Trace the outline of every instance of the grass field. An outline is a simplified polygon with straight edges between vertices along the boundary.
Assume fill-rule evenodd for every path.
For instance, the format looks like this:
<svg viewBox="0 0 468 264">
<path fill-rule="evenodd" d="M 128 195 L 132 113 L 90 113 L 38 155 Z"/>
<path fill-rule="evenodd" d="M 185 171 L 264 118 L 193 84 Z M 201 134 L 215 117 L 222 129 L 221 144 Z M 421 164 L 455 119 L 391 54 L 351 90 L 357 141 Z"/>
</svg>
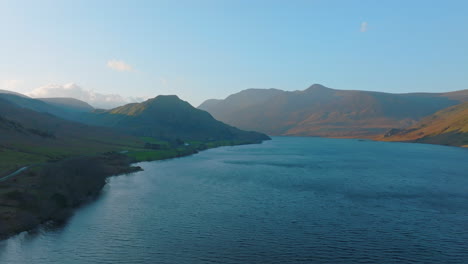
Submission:
<svg viewBox="0 0 468 264">
<path fill-rule="evenodd" d="M 176 147 L 172 146 L 169 142 L 161 141 L 151 138 L 140 138 L 148 143 L 159 144 L 167 147 L 162 149 L 157 150 L 139 149 L 135 149 L 126 153 L 129 157 L 134 158 L 137 162 L 144 161 L 149 161 L 167 159 L 171 158 L 184 156 L 196 153 L 202 150 L 223 146 L 229 146 L 245 144 L 249 142 L 239 141 L 211 141 L 207 142 L 197 141 L 190 141 L 186 143 Z"/>
<path fill-rule="evenodd" d="M 249 142 L 237 141 L 211 141 L 207 142 L 197 141 L 190 141 L 183 144 L 176 145 L 172 142 L 163 141 L 149 137 L 141 137 L 137 138 L 126 139 L 118 142 L 110 140 L 104 142 L 98 139 L 94 141 L 78 139 L 69 139 L 59 144 L 48 144 L 33 142 L 24 142 L 0 146 L 0 177 L 8 174 L 22 167 L 34 164 L 38 164 L 57 161 L 76 156 L 92 156 L 108 152 L 123 152 L 128 156 L 136 161 L 134 162 L 159 160 L 190 155 L 202 150 L 222 146 L 228 146 L 244 144 Z M 157 150 L 145 148 L 146 143 L 157 144 L 162 148 Z"/>
</svg>

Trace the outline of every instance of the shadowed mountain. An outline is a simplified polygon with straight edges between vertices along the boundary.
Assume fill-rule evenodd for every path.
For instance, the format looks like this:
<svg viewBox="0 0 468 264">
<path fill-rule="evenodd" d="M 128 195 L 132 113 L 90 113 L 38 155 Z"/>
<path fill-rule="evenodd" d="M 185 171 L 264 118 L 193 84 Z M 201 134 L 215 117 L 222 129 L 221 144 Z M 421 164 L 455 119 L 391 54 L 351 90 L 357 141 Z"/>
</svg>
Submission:
<svg viewBox="0 0 468 264">
<path fill-rule="evenodd" d="M 387 133 L 380 139 L 386 141 L 406 141 L 457 146 L 463 146 L 468 147 L 468 102 L 466 102 L 461 104 L 449 107 L 439 111 L 434 114 L 424 118 L 421 121 L 409 128 L 401 130 L 397 129 L 392 130 Z"/>
<path fill-rule="evenodd" d="M 418 120 L 439 110 L 460 103 L 468 94 L 468 90 L 451 93 L 438 94 L 434 93 L 393 94 L 377 92 L 331 89 L 318 84 L 314 84 L 306 90 L 290 92 L 278 90 L 266 89 L 244 90 L 214 104 L 203 104 L 199 107 L 208 111 L 217 119 L 240 128 L 258 131 L 272 135 L 317 136 L 334 137 L 356 137 L 371 138 L 384 133 L 393 128 L 405 128 L 415 124 Z M 248 98 L 245 104 L 244 99 Z"/>
<path fill-rule="evenodd" d="M 214 112 L 218 115 L 222 116 L 238 110 L 243 109 L 260 104 L 266 102 L 276 95 L 283 93 L 283 91 L 276 89 L 255 89 L 251 88 L 243 91 L 229 96 L 223 100 L 215 99 L 211 99 L 207 100 L 201 104 L 198 108 L 207 111 L 209 110 Z"/>
<path fill-rule="evenodd" d="M 83 101 L 77 99 L 71 98 L 40 98 L 37 100 L 40 100 L 49 104 L 69 111 L 82 112 L 92 112 L 95 108 Z"/>
<path fill-rule="evenodd" d="M 141 103 L 134 103 L 130 104 L 106 111 L 100 110 L 88 118 L 87 122 L 98 125 L 117 128 L 132 135 L 153 137 L 161 139 L 173 140 L 178 138 L 185 140 L 232 140 L 250 142 L 258 142 L 268 139 L 268 136 L 255 132 L 247 132 L 225 124 L 214 119 L 209 113 L 195 108 L 188 103 L 180 99 L 174 95 L 168 96 L 159 96 Z"/>
<path fill-rule="evenodd" d="M 224 100 L 218 99 L 209 99 L 205 101 L 198 107 L 198 108 L 202 110 L 208 109 L 216 107 L 217 104 L 223 101 Z"/>
<path fill-rule="evenodd" d="M 0 99 L 3 99 L 15 104 L 18 106 L 38 112 L 51 114 L 64 119 L 71 120 L 77 120 L 82 119 L 82 114 L 86 112 L 91 112 L 93 108 L 89 109 L 90 106 L 86 103 L 76 99 L 68 98 L 55 98 L 35 99 L 19 95 L 7 93 L 0 93 Z"/>
</svg>

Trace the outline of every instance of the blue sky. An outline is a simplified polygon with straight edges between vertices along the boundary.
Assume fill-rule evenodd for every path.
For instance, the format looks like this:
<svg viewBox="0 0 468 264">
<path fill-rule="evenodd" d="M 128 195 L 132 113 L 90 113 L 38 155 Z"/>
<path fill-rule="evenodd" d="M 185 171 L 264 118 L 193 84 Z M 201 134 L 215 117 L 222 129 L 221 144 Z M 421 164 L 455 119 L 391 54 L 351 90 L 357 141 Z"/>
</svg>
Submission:
<svg viewBox="0 0 468 264">
<path fill-rule="evenodd" d="M 206 99 L 221 98 L 247 88 L 277 88 L 287 90 L 302 90 L 315 83 L 338 89 L 356 89 L 399 93 L 424 91 L 435 92 L 468 89 L 468 1 L 427 1 L 409 0 L 355 1 L 351 0 L 295 1 L 214 0 L 172 1 L 90 1 L 73 0 L 42 1 L 0 0 L 0 89 L 9 89 L 37 96 L 60 96 L 68 91 L 88 93 L 95 97 L 115 100 L 107 94 L 118 94 L 126 101 L 141 97 L 153 97 L 159 94 L 175 94 L 196 106 Z"/>
</svg>

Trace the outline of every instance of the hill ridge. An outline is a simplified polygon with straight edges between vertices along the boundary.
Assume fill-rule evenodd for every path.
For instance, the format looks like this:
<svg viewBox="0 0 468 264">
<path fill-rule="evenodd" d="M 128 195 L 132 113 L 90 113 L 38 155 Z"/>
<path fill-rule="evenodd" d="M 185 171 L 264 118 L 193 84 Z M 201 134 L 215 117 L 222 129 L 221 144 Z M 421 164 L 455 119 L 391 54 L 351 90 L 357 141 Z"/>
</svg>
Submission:
<svg viewBox="0 0 468 264">
<path fill-rule="evenodd" d="M 147 136 L 169 140 L 173 140 L 177 138 L 195 140 L 240 140 L 256 142 L 260 142 L 270 138 L 260 133 L 245 131 L 239 129 L 225 124 L 217 120 L 208 112 L 195 108 L 187 102 L 174 95 L 160 95 L 140 103 L 135 103 L 129 104 L 105 111 L 100 111 L 94 115 L 90 115 L 87 121 L 91 124 L 117 128 L 133 135 L 142 136 Z"/>
<path fill-rule="evenodd" d="M 446 93 L 410 93 L 400 94 L 372 91 L 350 90 L 341 90 L 329 88 L 319 84 L 314 84 L 301 91 L 288 91 L 276 90 L 273 95 L 268 89 L 255 89 L 255 96 L 250 96 L 249 89 L 238 92 L 214 103 L 202 103 L 199 108 L 208 111 L 217 119 L 242 129 L 253 130 L 273 135 L 310 136 L 339 137 L 352 137 L 373 138 L 380 135 L 393 128 L 404 128 L 409 127 L 424 117 L 444 108 L 457 104 L 464 100 L 468 101 L 468 90 L 464 90 Z"/>
</svg>

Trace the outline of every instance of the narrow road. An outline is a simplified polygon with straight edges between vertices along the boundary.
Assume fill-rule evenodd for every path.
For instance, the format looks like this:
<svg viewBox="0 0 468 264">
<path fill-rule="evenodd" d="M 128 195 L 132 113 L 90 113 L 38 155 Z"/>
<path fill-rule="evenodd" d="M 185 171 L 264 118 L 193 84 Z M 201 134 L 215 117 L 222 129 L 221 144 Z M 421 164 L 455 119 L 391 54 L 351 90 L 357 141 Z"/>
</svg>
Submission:
<svg viewBox="0 0 468 264">
<path fill-rule="evenodd" d="M 4 181 L 12 177 L 13 177 L 29 168 L 29 166 L 25 166 L 10 174 L 1 178 L 0 177 L 0 182 Z"/>
</svg>

